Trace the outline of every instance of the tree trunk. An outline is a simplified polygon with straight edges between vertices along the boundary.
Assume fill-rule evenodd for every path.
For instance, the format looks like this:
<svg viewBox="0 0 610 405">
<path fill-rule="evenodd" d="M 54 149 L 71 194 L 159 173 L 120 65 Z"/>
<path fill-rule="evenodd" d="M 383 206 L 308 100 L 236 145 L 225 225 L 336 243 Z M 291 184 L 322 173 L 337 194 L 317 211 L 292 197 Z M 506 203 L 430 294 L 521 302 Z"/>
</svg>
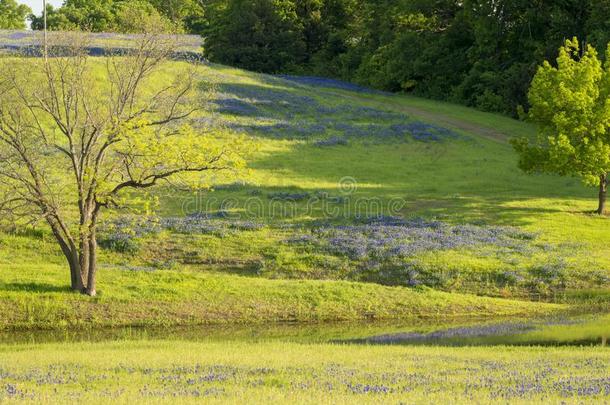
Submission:
<svg viewBox="0 0 610 405">
<path fill-rule="evenodd" d="M 96 283 L 97 261 L 97 245 L 95 229 L 93 229 L 89 241 L 89 261 L 88 274 L 87 287 L 86 294 L 90 296 L 96 296 Z"/>
<path fill-rule="evenodd" d="M 97 238 L 96 231 L 98 215 L 100 207 L 97 202 L 92 211 L 89 230 L 88 247 L 89 258 L 87 271 L 88 273 L 86 294 L 90 296 L 96 296 L 96 284 L 97 262 Z"/>
<path fill-rule="evenodd" d="M 606 206 L 608 186 L 608 175 L 604 175 L 600 177 L 599 205 L 597 212 L 600 216 L 606 214 Z"/>
<path fill-rule="evenodd" d="M 47 221 L 69 265 L 71 278 L 71 289 L 92 296 L 96 295 L 97 250 L 96 230 L 97 218 L 100 206 L 96 204 L 91 211 L 91 215 L 86 215 L 81 220 L 81 228 L 78 246 L 70 236 L 71 235 L 64 236 L 68 231 L 64 230 L 62 235 L 62 230 L 61 223 L 49 215 Z M 89 220 L 85 220 L 88 216 Z"/>
<path fill-rule="evenodd" d="M 75 248 L 73 244 L 69 244 L 61 235 L 58 225 L 49 217 L 47 221 L 69 265 L 70 271 L 71 290 L 82 292 L 84 289 L 84 285 L 82 277 L 80 264 L 78 251 Z"/>
<path fill-rule="evenodd" d="M 69 265 L 70 270 L 71 282 L 71 289 L 74 291 L 83 292 L 85 288 L 85 284 L 82 277 L 81 267 L 78 252 L 74 251 L 67 249 L 69 250 L 64 251 L 64 255 Z"/>
<path fill-rule="evenodd" d="M 80 248 L 79 261 L 79 268 L 83 285 L 86 286 L 88 282 L 88 273 L 90 260 L 89 241 L 89 236 L 82 235 L 81 238 L 79 248 Z"/>
<path fill-rule="evenodd" d="M 70 257 L 67 257 L 70 266 L 71 278 L 71 289 L 74 291 L 82 292 L 85 286 L 83 281 L 82 274 L 77 252 L 75 252 L 70 254 Z"/>
</svg>

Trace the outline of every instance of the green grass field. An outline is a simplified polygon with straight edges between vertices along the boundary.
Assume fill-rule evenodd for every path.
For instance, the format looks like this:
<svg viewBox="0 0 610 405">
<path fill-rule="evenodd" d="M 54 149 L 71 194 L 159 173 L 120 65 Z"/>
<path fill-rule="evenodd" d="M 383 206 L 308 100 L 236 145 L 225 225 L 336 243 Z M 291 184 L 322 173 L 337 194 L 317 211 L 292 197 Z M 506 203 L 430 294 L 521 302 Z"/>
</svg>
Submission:
<svg viewBox="0 0 610 405">
<path fill-rule="evenodd" d="M 196 130 L 243 140 L 248 171 L 195 179 L 211 187 L 193 194 L 177 184 L 156 189 L 117 211 L 105 212 L 99 232 L 100 254 L 97 296 L 93 298 L 70 291 L 68 269 L 48 230 L 41 226 L 6 227 L 0 235 L 0 403 L 287 403 L 303 404 L 384 403 L 603 403 L 610 395 L 610 353 L 607 348 L 610 294 L 610 219 L 593 215 L 596 191 L 583 187 L 577 179 L 519 173 L 510 137 L 535 134 L 535 128 L 525 123 L 451 104 L 368 91 L 336 83 L 259 75 L 225 67 L 200 65 L 201 80 L 214 81 L 218 90 L 210 108 L 191 119 Z M 170 62 L 155 79 L 158 84 L 170 81 L 180 62 Z"/>
<path fill-rule="evenodd" d="M 492 226 L 514 226 L 537 235 L 531 250 L 526 254 L 491 249 L 484 252 L 478 249 L 453 249 L 408 257 L 421 272 L 429 275 L 442 270 L 457 274 L 450 281 L 430 286 L 495 295 L 509 295 L 525 290 L 546 292 L 548 281 L 527 276 L 542 266 L 554 266 L 562 287 L 577 288 L 607 286 L 610 263 L 606 240 L 610 232 L 607 219 L 590 215 L 595 205 L 595 191 L 584 188 L 577 179 L 524 175 L 516 169 L 516 156 L 506 141 L 513 136 L 534 134 L 535 129 L 525 123 L 452 105 L 410 98 L 299 86 L 230 69 L 216 68 L 224 86 L 248 102 L 259 96 L 263 101 L 276 95 L 268 92 L 290 95 L 289 101 L 317 104 L 313 107 L 299 106 L 278 112 L 261 102 L 255 117 L 221 113 L 220 118 L 235 126 L 245 128 L 258 145 L 258 151 L 250 160 L 251 174 L 241 177 L 236 185 L 194 197 L 182 196 L 161 199 L 161 212 L 169 217 L 198 211 L 213 212 L 225 200 L 236 215 L 270 224 L 289 222 L 307 228 L 308 224 L 325 217 L 325 208 L 341 219 L 379 214 L 395 199 L 404 202 L 396 213 L 404 217 L 435 219 L 451 224 L 474 224 Z M 360 264 L 316 249 L 299 249 L 280 243 L 291 236 L 274 227 L 271 231 L 231 235 L 222 240 L 205 238 L 209 248 L 200 253 L 199 261 L 216 263 L 247 262 L 243 267 L 263 267 L 262 274 L 293 278 L 345 278 L 350 269 Z M 267 206 L 269 197 L 279 192 L 342 197 L 340 181 L 347 176 L 358 184 L 339 207 L 328 204 L 311 205 L 309 200 L 292 202 L 288 214 L 263 208 L 251 214 L 248 203 L 255 195 Z M 406 120 L 427 122 L 454 130 L 460 135 L 460 139 L 435 142 L 421 142 L 405 137 L 386 137 L 387 127 Z M 270 123 L 284 122 L 296 121 L 301 128 L 313 125 L 311 132 L 302 133 L 290 128 L 270 134 L 265 131 Z M 526 280 L 520 285 L 504 285 L 492 281 L 505 272 L 519 272 Z M 321 148 L 315 142 L 333 136 L 343 136 L 349 144 Z M 350 128 L 341 134 L 332 123 L 351 123 L 364 134 L 349 136 Z M 360 200 L 379 199 L 381 208 L 374 212 L 370 204 L 364 209 L 356 205 Z M 346 107 L 369 109 L 363 114 L 346 112 Z M 314 127 L 319 120 L 332 122 L 324 130 Z M 161 251 L 158 245 L 150 250 Z"/>
<path fill-rule="evenodd" d="M 200 66 L 201 80 L 213 80 L 219 89 L 213 110 L 192 119 L 195 128 L 225 128 L 246 138 L 248 171 L 233 177 L 200 179 L 214 188 L 195 194 L 162 187 L 146 197 L 157 204 L 159 217 L 135 217 L 130 209 L 105 215 L 102 233 L 98 298 L 93 301 L 68 292 L 68 272 L 49 232 L 41 227 L 0 233 L 0 288 L 1 328 L 65 327 L 75 325 L 163 325 L 226 322 L 307 321 L 546 313 L 566 307 L 526 302 L 530 299 L 556 300 L 579 291 L 608 291 L 610 270 L 610 220 L 592 215 L 596 191 L 583 187 L 577 179 L 521 174 L 516 167 L 517 158 L 507 139 L 536 132 L 526 123 L 453 105 L 408 97 L 309 85 L 219 66 Z M 170 62 L 158 76 L 159 81 L 169 80 L 177 62 Z M 390 217 L 416 221 L 396 226 L 376 223 Z"/>
<path fill-rule="evenodd" d="M 32 254 L 20 264 L 10 263 L 7 257 L 3 263 L 0 302 L 0 312 L 4 315 L 0 321 L 0 329 L 62 329 L 128 326 L 163 326 L 194 325 L 215 323 L 308 322 L 403 319 L 424 318 L 449 319 L 458 317 L 513 316 L 543 315 L 565 310 L 566 306 L 511 300 L 504 300 L 441 292 L 422 287 L 415 289 L 342 281 L 296 280 L 273 280 L 197 270 L 193 268 L 149 271 L 107 266 L 103 268 L 105 287 L 98 297 L 93 299 L 69 291 L 65 283 L 65 270 L 60 257 L 49 263 L 47 256 L 54 253 L 44 250 L 42 243 L 37 250 L 28 238 L 3 238 L 5 243 L 14 247 L 21 243 L 25 251 L 37 251 L 38 260 L 32 260 Z"/>
<path fill-rule="evenodd" d="M 373 346 L 264 342 L 255 344 L 240 342 L 120 341 L 111 343 L 83 343 L 6 346 L 0 349 L 0 401 L 47 403 L 51 404 L 80 402 L 107 403 L 262 403 L 433 403 L 486 403 L 498 401 L 504 403 L 599 403 L 607 400 L 610 353 L 606 348 L 519 348 L 511 347 L 477 348 Z"/>
</svg>

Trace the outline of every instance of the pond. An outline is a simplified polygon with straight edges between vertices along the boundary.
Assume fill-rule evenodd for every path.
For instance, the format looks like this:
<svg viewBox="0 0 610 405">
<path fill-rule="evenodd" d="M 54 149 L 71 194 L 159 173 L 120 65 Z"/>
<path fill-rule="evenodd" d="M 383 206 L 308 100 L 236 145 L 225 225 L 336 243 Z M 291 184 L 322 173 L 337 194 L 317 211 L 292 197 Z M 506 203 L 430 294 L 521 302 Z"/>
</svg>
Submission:
<svg viewBox="0 0 610 405">
<path fill-rule="evenodd" d="M 376 335 L 361 339 L 347 340 L 353 343 L 380 344 L 422 345 L 455 346 L 496 346 L 500 345 L 517 346 L 586 346 L 599 345 L 606 346 L 610 337 L 610 315 L 598 315 L 576 318 L 535 320 L 520 322 L 511 321 L 499 322 L 493 322 L 444 328 L 428 332 L 424 331 L 409 331 Z"/>
<path fill-rule="evenodd" d="M 521 346 L 579 346 L 610 345 L 610 313 L 583 316 L 524 320 L 504 319 L 489 320 L 417 321 L 398 323 L 345 323 L 323 324 L 285 324 L 238 326 L 208 326 L 160 329 L 154 328 L 127 328 L 96 330 L 80 330 L 0 332 L 0 344 L 44 343 L 57 342 L 94 342 L 140 340 L 221 341 L 259 342 L 266 341 L 288 341 L 293 342 L 380 345 L 472 346 L 496 346 L 500 345 Z"/>
</svg>

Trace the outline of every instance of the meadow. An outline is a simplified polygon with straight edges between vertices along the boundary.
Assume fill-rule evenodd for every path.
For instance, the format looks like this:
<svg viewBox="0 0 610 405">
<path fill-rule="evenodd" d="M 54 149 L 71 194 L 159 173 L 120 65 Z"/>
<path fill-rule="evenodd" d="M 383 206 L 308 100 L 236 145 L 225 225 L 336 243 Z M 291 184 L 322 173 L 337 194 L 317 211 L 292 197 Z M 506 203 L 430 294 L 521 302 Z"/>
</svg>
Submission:
<svg viewBox="0 0 610 405">
<path fill-rule="evenodd" d="M 87 401 L 97 403 L 317 403 L 488 403 L 494 401 L 513 403 L 601 403 L 610 395 L 609 353 L 606 344 L 609 332 L 608 315 L 516 321 L 514 317 L 503 321 L 483 320 L 445 320 L 408 323 L 380 323 L 286 324 L 234 327 L 97 329 L 88 333 L 65 332 L 54 334 L 0 333 L 0 392 L 0 402 L 70 403 Z"/>
<path fill-rule="evenodd" d="M 24 48 L 35 47 L 39 47 L 43 34 L 38 31 L 8 30 L 0 29 L 0 50 L 12 51 Z M 134 43 L 134 35 L 113 33 L 88 33 L 88 42 L 91 48 L 100 49 L 106 48 L 123 49 L 127 49 L 133 47 Z M 202 41 L 200 36 L 194 35 L 181 35 L 176 37 L 177 44 L 176 51 L 185 52 L 191 52 L 195 53 L 199 51 Z M 50 41 L 56 41 L 65 34 L 58 32 L 50 32 L 48 35 Z"/>
<path fill-rule="evenodd" d="M 510 137 L 535 132 L 528 124 L 468 109 L 363 90 L 322 80 L 312 88 L 312 79 L 303 83 L 213 66 L 220 79 L 217 121 L 254 139 L 258 150 L 250 159 L 251 174 L 196 196 L 175 195 L 159 197 L 162 217 L 195 216 L 193 232 L 185 232 L 178 226 L 163 227 L 172 235 L 205 234 L 205 241 L 197 242 L 221 247 L 220 252 L 211 247 L 200 253 L 182 239 L 183 254 L 192 256 L 182 261 L 223 263 L 240 262 L 245 273 L 284 278 L 346 279 L 394 285 L 424 284 L 433 288 L 500 296 L 524 296 L 528 293 L 545 294 L 554 290 L 603 287 L 608 281 L 608 253 L 603 241 L 607 231 L 607 220 L 589 215 L 590 196 L 595 194 L 581 186 L 577 180 L 545 176 L 527 176 L 516 171 L 516 157 L 507 141 Z M 213 228 L 225 219 L 234 221 L 228 232 Z M 163 252 L 161 246 L 153 244 L 148 250 Z M 169 259 L 156 256 L 157 262 Z"/>
<path fill-rule="evenodd" d="M 95 304 L 67 291 L 65 266 L 49 232 L 40 227 L 14 228 L 0 234 L 0 305 L 7 314 L 0 324 L 1 328 L 64 328 L 70 325 L 188 324 L 193 323 L 377 319 L 554 312 L 566 306 L 529 302 L 542 300 L 567 303 L 579 291 L 592 291 L 601 297 L 609 285 L 610 263 L 608 219 L 592 215 L 594 192 L 573 179 L 543 175 L 529 176 L 516 170 L 516 156 L 508 142 L 509 137 L 536 132 L 530 124 L 457 106 L 374 91 L 326 79 L 261 75 L 216 65 L 203 64 L 198 67 L 201 80 L 213 82 L 217 90 L 206 111 L 192 118 L 192 125 L 204 132 L 228 131 L 248 143 L 248 170 L 237 177 L 200 178 L 210 188 L 195 193 L 164 187 L 144 196 L 138 203 L 105 216 L 100 235 L 101 256 L 100 295 Z M 168 80 L 179 62 L 168 62 L 156 80 Z"/>
<path fill-rule="evenodd" d="M 610 353 L 606 348 L 540 347 L 428 347 L 372 346 L 278 342 L 248 342 L 120 341 L 109 343 L 44 344 L 3 347 L 0 351 L 0 400 L 12 402 L 60 403 L 87 402 L 104 403 L 153 403 L 170 401 L 184 403 L 362 403 L 488 403 L 495 401 L 511 403 L 603 403 L 610 394 Z"/>
<path fill-rule="evenodd" d="M 517 170 L 517 157 L 508 141 L 513 136 L 536 134 L 528 123 L 451 104 L 384 93 L 329 79 L 258 74 L 202 62 L 196 69 L 202 83 L 213 82 L 215 91 L 205 110 L 192 117 L 190 124 L 202 133 L 239 139 L 245 146 L 246 172 L 199 178 L 201 191 L 186 190 L 180 182 L 149 191 L 119 209 L 105 214 L 98 233 L 101 250 L 98 294 L 94 298 L 70 291 L 67 267 L 49 231 L 38 225 L 3 225 L 0 237 L 0 402 L 71 403 L 408 403 L 601 403 L 610 397 L 610 353 L 607 348 L 610 294 L 610 230 L 608 218 L 593 215 L 596 193 L 573 178 L 523 174 Z M 171 61 L 157 74 L 156 82 L 167 83 L 184 62 Z"/>
</svg>

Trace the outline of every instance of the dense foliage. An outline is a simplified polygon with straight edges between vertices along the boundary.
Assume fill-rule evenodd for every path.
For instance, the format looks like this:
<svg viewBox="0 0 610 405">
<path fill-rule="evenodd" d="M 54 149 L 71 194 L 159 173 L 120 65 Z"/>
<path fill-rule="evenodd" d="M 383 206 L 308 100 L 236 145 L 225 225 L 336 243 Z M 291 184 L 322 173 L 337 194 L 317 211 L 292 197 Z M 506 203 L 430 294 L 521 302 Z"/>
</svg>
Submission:
<svg viewBox="0 0 610 405">
<path fill-rule="evenodd" d="M 14 0 L 0 0 L 0 29 L 21 29 L 25 28 L 25 21 L 26 17 L 31 11 L 29 7 L 18 3 Z"/>
<path fill-rule="evenodd" d="M 545 62 L 535 76 L 529 93 L 530 109 L 529 116 L 540 128 L 538 139 L 534 143 L 526 138 L 517 140 L 513 143 L 521 156 L 520 167 L 529 172 L 537 171 L 580 176 L 587 185 L 600 187 L 598 214 L 604 214 L 609 180 L 610 164 L 610 62 L 604 67 L 595 49 L 589 46 L 581 51 L 578 40 L 567 40 L 565 46 L 561 49 L 556 68 Z"/>
<path fill-rule="evenodd" d="M 158 79 L 167 68 L 166 61 L 176 46 L 171 36 L 150 34 L 140 36 L 135 49 L 106 59 L 103 64 L 86 53 L 87 44 L 78 44 L 80 36 L 67 34 L 48 48 L 48 58 L 3 58 L 0 63 L 0 217 L 18 223 L 24 221 L 45 222 L 69 264 L 72 289 L 96 296 L 97 252 L 97 225 L 101 211 L 118 207 L 126 201 L 128 189 L 146 190 L 171 179 L 199 189 L 203 178 L 197 174 L 238 168 L 244 163 L 229 142 L 222 140 L 220 130 L 210 134 L 194 130 L 186 121 L 192 114 L 204 112 L 211 86 L 201 82 L 193 65 L 183 64 L 179 70 L 172 70 L 175 78 L 168 80 Z"/>
<path fill-rule="evenodd" d="M 298 0 L 98 0 L 92 1 L 66 0 L 65 6 L 50 13 L 50 25 L 55 28 L 80 27 L 95 30 L 122 30 L 115 16 L 123 3 L 150 12 L 144 3 L 154 6 L 159 13 L 188 32 L 206 35 L 206 55 L 214 61 L 262 72 L 291 72 L 337 77 L 388 91 L 401 91 L 438 99 L 449 100 L 486 110 L 516 115 L 518 105 L 527 105 L 527 90 L 538 65 L 544 60 L 553 59 L 563 40 L 575 36 L 603 51 L 610 38 L 610 0 L 565 0 L 561 1 L 497 0 Z M 33 19 L 33 27 L 38 28 L 40 19 Z"/>
<path fill-rule="evenodd" d="M 104 0 L 66 0 L 63 6 L 57 9 L 50 5 L 47 6 L 47 26 L 53 30 L 83 30 L 97 32 L 124 32 L 129 33 L 142 31 L 151 26 L 168 32 L 174 30 L 174 25 L 169 18 L 161 14 L 148 0 L 126 0 L 122 1 Z M 32 29 L 43 30 L 44 21 L 43 17 L 30 15 Z"/>
<path fill-rule="evenodd" d="M 276 1 L 262 0 L 236 0 L 230 2 L 223 10 L 211 9 L 210 27 L 207 31 L 206 38 L 207 42 L 206 53 L 212 59 L 251 70 L 267 72 L 280 72 L 288 69 L 292 70 L 304 61 L 305 55 L 305 44 L 302 34 L 302 30 L 294 2 L 287 0 Z"/>
</svg>

